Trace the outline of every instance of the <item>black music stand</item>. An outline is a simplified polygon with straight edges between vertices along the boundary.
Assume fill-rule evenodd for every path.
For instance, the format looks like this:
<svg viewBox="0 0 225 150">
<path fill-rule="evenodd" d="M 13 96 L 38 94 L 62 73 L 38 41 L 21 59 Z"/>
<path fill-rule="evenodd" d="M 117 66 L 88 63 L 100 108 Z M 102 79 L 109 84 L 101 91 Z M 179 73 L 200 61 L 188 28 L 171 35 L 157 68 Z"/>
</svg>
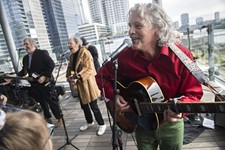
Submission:
<svg viewBox="0 0 225 150">
<path fill-rule="evenodd" d="M 60 108 L 61 114 L 61 116 L 60 114 L 63 124 L 64 130 L 66 137 L 66 143 L 59 148 L 58 150 L 59 150 L 68 145 L 70 145 L 76 149 L 79 150 L 79 148 L 78 148 L 74 145 L 73 145 L 71 141 L 77 137 L 77 135 L 76 135 L 71 139 L 70 140 L 68 134 L 67 129 L 65 123 L 65 122 L 61 108 Z M 60 64 L 58 70 L 57 75 L 54 82 L 52 91 L 51 95 L 55 93 L 55 87 L 57 80 L 59 76 L 59 74 L 62 64 L 64 57 L 64 55 L 58 59 L 60 59 Z M 60 106 L 60 104 L 58 105 Z"/>
</svg>

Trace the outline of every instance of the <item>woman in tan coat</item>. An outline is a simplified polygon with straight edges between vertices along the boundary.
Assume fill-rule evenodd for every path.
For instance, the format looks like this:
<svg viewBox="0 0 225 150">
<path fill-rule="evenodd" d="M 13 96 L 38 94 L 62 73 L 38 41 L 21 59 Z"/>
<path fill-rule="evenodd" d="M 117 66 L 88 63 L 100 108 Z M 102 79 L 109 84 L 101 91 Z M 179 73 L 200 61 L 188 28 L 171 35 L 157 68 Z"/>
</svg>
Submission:
<svg viewBox="0 0 225 150">
<path fill-rule="evenodd" d="M 94 121 L 90 110 L 90 107 L 93 112 L 96 120 L 99 125 L 99 130 L 97 131 L 97 135 L 101 135 L 104 134 L 106 128 L 106 124 L 105 124 L 101 113 L 97 104 L 97 100 L 100 95 L 100 91 L 96 83 L 95 77 L 96 73 L 93 62 L 93 59 L 90 53 L 86 48 L 81 46 L 82 45 L 80 40 L 79 39 L 75 37 L 71 37 L 68 41 L 68 47 L 71 53 L 69 62 L 66 74 L 67 80 L 69 82 L 74 86 L 77 86 L 78 91 L 80 98 L 80 105 L 84 112 L 85 118 L 87 122 L 87 123 L 80 127 L 80 130 L 83 131 L 94 125 Z"/>
</svg>

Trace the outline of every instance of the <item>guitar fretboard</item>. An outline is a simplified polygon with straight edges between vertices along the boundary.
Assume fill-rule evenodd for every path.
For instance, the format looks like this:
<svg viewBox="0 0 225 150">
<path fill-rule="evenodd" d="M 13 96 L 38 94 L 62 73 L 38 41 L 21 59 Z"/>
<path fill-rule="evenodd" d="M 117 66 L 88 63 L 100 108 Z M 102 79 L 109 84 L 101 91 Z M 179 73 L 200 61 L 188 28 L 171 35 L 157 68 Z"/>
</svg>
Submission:
<svg viewBox="0 0 225 150">
<path fill-rule="evenodd" d="M 160 113 L 164 112 L 165 109 L 169 108 L 174 111 L 180 113 L 225 113 L 225 103 L 223 102 L 213 102 L 205 103 L 207 102 L 191 103 L 176 103 L 178 104 L 170 103 L 154 103 L 144 102 L 140 102 L 139 105 L 140 109 L 142 113 Z"/>
</svg>

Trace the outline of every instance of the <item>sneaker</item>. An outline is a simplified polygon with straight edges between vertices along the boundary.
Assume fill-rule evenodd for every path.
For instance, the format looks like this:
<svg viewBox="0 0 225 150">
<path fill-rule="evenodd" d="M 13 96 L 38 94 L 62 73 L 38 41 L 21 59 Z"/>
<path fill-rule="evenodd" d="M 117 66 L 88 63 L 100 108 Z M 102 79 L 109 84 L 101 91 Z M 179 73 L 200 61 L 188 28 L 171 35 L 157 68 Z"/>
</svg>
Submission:
<svg viewBox="0 0 225 150">
<path fill-rule="evenodd" d="M 55 125 L 55 129 L 56 128 L 62 125 L 62 119 L 58 119 L 58 121 L 53 125 Z"/>
<path fill-rule="evenodd" d="M 104 134 L 106 129 L 106 124 L 102 125 L 99 125 L 99 129 L 98 130 L 97 135 L 100 136 Z"/>
<path fill-rule="evenodd" d="M 90 123 L 91 124 L 87 123 L 80 127 L 80 131 L 84 131 L 93 126 L 94 126 L 94 122 Z"/>
<path fill-rule="evenodd" d="M 53 122 L 51 118 L 45 118 L 45 121 L 50 124 L 53 124 Z"/>
</svg>

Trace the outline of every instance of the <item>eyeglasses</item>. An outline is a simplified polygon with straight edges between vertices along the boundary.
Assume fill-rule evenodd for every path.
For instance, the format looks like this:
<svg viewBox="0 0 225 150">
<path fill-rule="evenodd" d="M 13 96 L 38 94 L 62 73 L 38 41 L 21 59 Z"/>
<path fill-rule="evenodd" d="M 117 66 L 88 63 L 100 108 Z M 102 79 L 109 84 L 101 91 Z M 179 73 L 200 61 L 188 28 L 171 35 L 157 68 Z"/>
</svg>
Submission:
<svg viewBox="0 0 225 150">
<path fill-rule="evenodd" d="M 53 135 L 54 131 L 54 126 L 51 126 L 47 125 L 47 126 L 49 130 L 49 135 L 42 148 L 43 150 L 49 141 L 51 136 Z"/>
<path fill-rule="evenodd" d="M 54 131 L 50 131 L 50 133 L 45 142 L 43 146 L 42 145 L 42 149 L 44 149 L 48 142 L 51 142 L 49 141 L 51 136 L 53 132 Z"/>
</svg>

